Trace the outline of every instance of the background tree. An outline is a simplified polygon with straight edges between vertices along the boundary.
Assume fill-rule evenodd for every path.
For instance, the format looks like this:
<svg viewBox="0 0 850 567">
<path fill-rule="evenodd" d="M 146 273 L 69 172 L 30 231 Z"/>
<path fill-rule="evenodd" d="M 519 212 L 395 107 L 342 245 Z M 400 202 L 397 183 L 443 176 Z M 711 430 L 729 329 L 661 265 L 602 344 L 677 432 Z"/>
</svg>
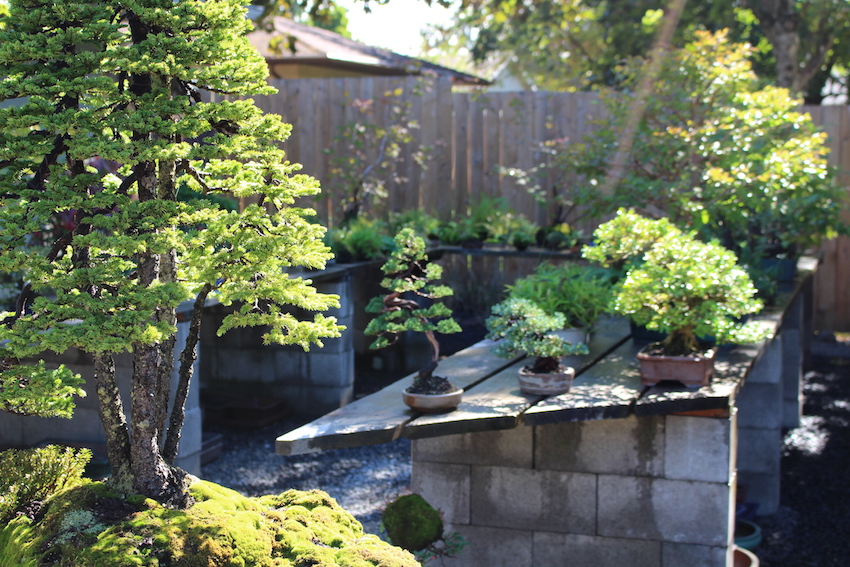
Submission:
<svg viewBox="0 0 850 567">
<path fill-rule="evenodd" d="M 443 53 L 456 58 L 459 51 L 466 50 L 473 65 L 493 69 L 504 65 L 516 76 L 541 89 L 579 90 L 601 85 L 614 86 L 620 83 L 619 65 L 630 57 L 647 55 L 669 2 L 655 0 L 458 0 L 458 20 L 449 27 L 435 31 L 431 38 L 430 58 L 438 59 Z M 819 103 L 821 90 L 828 79 L 845 75 L 850 58 L 850 41 L 845 40 L 850 30 L 850 4 L 841 0 L 749 0 L 743 3 L 722 0 L 713 2 L 686 2 L 672 46 L 681 47 L 693 39 L 696 30 L 716 32 L 727 28 L 732 41 L 750 43 L 755 48 L 751 55 L 754 68 L 761 78 L 806 96 L 808 102 Z"/>
<path fill-rule="evenodd" d="M 0 330 L 4 356 L 0 368 L 0 401 L 6 410 L 26 415 L 69 416 L 81 380 L 66 369 L 49 370 L 38 361 L 39 353 L 77 348 L 92 355 L 114 489 L 124 493 L 137 492 L 174 505 L 187 505 L 181 471 L 173 467 L 204 302 L 211 297 L 241 306 L 219 328 L 266 325 L 265 341 L 304 346 L 340 334 L 335 319 L 317 314 L 312 321 L 299 321 L 286 311 L 289 304 L 318 312 L 336 304 L 338 297 L 318 294 L 308 281 L 288 277 L 284 270 L 291 265 L 322 267 L 331 254 L 321 243 L 323 229 L 304 219 L 311 211 L 293 206 L 298 197 L 318 193 L 318 182 L 297 172 L 277 145 L 291 130 L 275 115 L 263 115 L 250 99 L 203 103 L 203 91 L 243 96 L 269 93 L 266 64 L 244 37 L 250 25 L 240 0 L 121 0 L 98 3 L 69 1 L 13 0 L 0 39 L 0 101 L 17 102 L 0 110 L 0 272 L 22 272 L 27 280 L 13 313 L 7 313 Z M 180 381 L 172 415 L 166 415 L 175 343 L 176 305 L 194 300 L 190 335 L 180 357 Z M 33 253 L 29 237 L 59 213 L 71 213 L 71 226 L 42 253 Z M 207 200 L 178 201 L 184 187 L 208 195 L 260 196 L 259 203 L 239 212 L 225 210 Z M 134 359 L 128 424 L 116 382 L 114 354 L 130 350 Z M 122 164 L 117 174 L 88 165 L 94 157 Z"/>
</svg>

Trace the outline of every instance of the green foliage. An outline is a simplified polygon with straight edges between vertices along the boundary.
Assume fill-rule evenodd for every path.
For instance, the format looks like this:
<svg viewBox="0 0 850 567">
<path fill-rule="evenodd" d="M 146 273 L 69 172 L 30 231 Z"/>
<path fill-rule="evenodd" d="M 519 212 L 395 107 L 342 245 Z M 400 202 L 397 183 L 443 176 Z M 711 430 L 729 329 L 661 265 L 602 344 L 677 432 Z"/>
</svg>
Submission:
<svg viewBox="0 0 850 567">
<path fill-rule="evenodd" d="M 729 41 L 726 34 L 697 32 L 695 41 L 668 55 L 630 147 L 630 159 L 610 178 L 620 136 L 631 106 L 619 95 L 606 98 L 608 116 L 600 121 L 598 129 L 579 143 L 572 144 L 559 163 L 577 179 L 569 194 L 572 203 L 586 204 L 595 216 L 606 215 L 621 207 L 663 212 L 675 225 L 698 232 L 705 239 L 715 238 L 747 260 L 783 254 L 791 255 L 847 230 L 840 216 L 840 194 L 826 161 L 825 135 L 814 128 L 810 117 L 795 110 L 800 103 L 781 88 L 761 88 L 748 60 L 749 48 Z M 627 85 L 634 87 L 646 63 L 624 68 Z"/>
<path fill-rule="evenodd" d="M 394 242 L 386 233 L 386 226 L 381 222 L 360 216 L 340 228 L 336 228 L 329 231 L 331 248 L 339 262 L 352 261 L 367 261 L 386 257 L 391 250 Z"/>
<path fill-rule="evenodd" d="M 431 346 L 431 368 L 435 367 L 439 357 L 439 346 L 434 336 L 435 332 L 446 334 L 460 332 L 461 328 L 452 317 L 452 311 L 442 300 L 453 293 L 450 287 L 436 283 L 442 276 L 442 266 L 427 260 L 425 241 L 420 237 L 416 236 L 412 228 L 404 228 L 394 237 L 395 249 L 382 267 L 385 276 L 381 284 L 388 294 L 372 298 L 366 308 L 367 312 L 376 314 L 364 331 L 366 336 L 377 336 L 370 348 L 377 349 L 393 344 L 401 334 L 409 331 L 425 333 Z M 420 373 L 421 378 L 427 377 Z"/>
<path fill-rule="evenodd" d="M 291 266 L 322 267 L 332 255 L 322 241 L 324 228 L 307 220 L 315 212 L 294 206 L 296 200 L 319 193 L 318 181 L 298 172 L 300 165 L 288 162 L 280 146 L 292 129 L 277 116 L 264 114 L 248 97 L 274 92 L 266 83 L 267 65 L 244 35 L 251 27 L 241 0 L 190 0 L 173 3 L 154 0 L 102 3 L 13 0 L 0 39 L 0 272 L 24 278 L 16 312 L 6 317 L 0 331 L 3 344 L 2 401 L 11 410 L 46 415 L 68 415 L 79 380 L 66 369 L 51 371 L 25 362 L 48 350 L 63 352 L 72 347 L 96 356 L 108 369 L 110 356 L 127 350 L 135 354 L 131 412 L 158 414 L 159 397 L 168 398 L 176 306 L 189 299 L 215 297 L 220 303 L 241 305 L 224 322 L 218 332 L 241 326 L 264 326 L 264 341 L 306 347 L 341 333 L 335 319 L 318 314 L 305 321 L 294 318 L 292 306 L 317 313 L 338 305 L 338 297 L 316 293 L 310 282 L 286 273 Z M 131 437 L 125 423 L 104 424 L 113 445 L 120 436 L 133 446 L 135 474 L 143 469 L 166 484 L 177 482 L 161 476 L 168 470 L 157 450 L 165 429 L 140 416 L 130 420 Z M 251 198 L 242 212 L 219 206 L 226 199 Z M 109 456 L 123 455 L 125 463 L 111 463 L 113 470 L 129 464 L 129 449 L 123 446 Z M 113 408 L 120 400 L 108 396 L 99 388 L 101 406 Z M 45 240 L 43 249 L 33 254 L 33 240 Z M 115 380 L 106 369 L 98 379 Z"/>
<path fill-rule="evenodd" d="M 402 185 L 408 181 L 407 171 L 412 164 L 405 164 L 402 149 L 405 145 L 413 144 L 416 149 L 412 154 L 412 159 L 419 168 L 425 168 L 430 158 L 431 148 L 418 145 L 416 134 L 420 124 L 410 116 L 411 103 L 402 87 L 381 93 L 380 97 L 387 109 L 387 116 L 375 116 L 375 99 L 355 99 L 349 103 L 357 118 L 341 126 L 334 139 L 335 146 L 324 150 L 330 157 L 330 174 L 334 178 L 328 185 L 329 195 L 333 195 L 341 205 L 342 211 L 334 211 L 335 218 L 339 218 L 338 225 L 343 226 L 365 213 L 374 213 L 376 207 L 386 199 L 388 187 Z M 407 95 L 420 96 L 423 82 Z"/>
<path fill-rule="evenodd" d="M 389 503 L 382 513 L 382 523 L 390 540 L 393 544 L 413 552 L 423 550 L 441 539 L 443 535 L 443 522 L 439 512 L 435 509 L 419 494 L 408 494 L 400 497 Z"/>
<path fill-rule="evenodd" d="M 292 490 L 278 495 L 249 498 L 212 483 L 197 481 L 189 489 L 196 503 L 185 510 L 174 510 L 143 498 L 121 499 L 105 490 L 101 483 L 89 483 L 64 491 L 49 499 L 37 520 L 22 515 L 0 530 L 0 566 L 7 556 L 16 561 L 7 565 L 37 565 L 46 560 L 70 567 L 108 566 L 113 567 L 153 567 L 167 563 L 176 567 L 193 567 L 199 565 L 220 565 L 268 567 L 291 565 L 414 567 L 419 565 L 410 553 L 381 541 L 377 536 L 364 533 L 360 524 L 322 491 L 301 492 Z"/>
<path fill-rule="evenodd" d="M 412 228 L 416 235 L 424 239 L 436 239 L 440 225 L 440 220 L 419 209 L 408 209 L 401 212 L 391 212 L 388 226 L 391 234 L 396 234 L 403 228 Z"/>
<path fill-rule="evenodd" d="M 611 266 L 621 268 L 630 262 L 638 261 L 654 244 L 666 236 L 680 234 L 681 230 L 677 228 L 666 218 L 651 220 L 636 213 L 632 210 L 620 208 L 613 219 L 601 225 L 595 230 L 593 243 L 582 248 L 582 256 L 586 259 L 605 267 Z"/>
<path fill-rule="evenodd" d="M 565 319 L 563 314 L 556 312 L 549 314 L 527 298 L 510 297 L 504 301 L 492 307 L 491 315 L 486 321 L 488 332 L 487 338 L 498 341 L 493 350 L 499 357 L 512 358 L 523 354 L 536 358 L 533 367 L 535 372 L 545 372 L 544 368 L 557 368 L 561 357 L 588 353 L 587 347 L 584 343 L 572 344 L 553 333 L 564 328 Z"/>
<path fill-rule="evenodd" d="M 666 354 L 684 355 L 699 351 L 697 336 L 713 336 L 719 344 L 731 342 L 753 342 L 766 336 L 764 330 L 755 323 L 743 325 L 737 319 L 761 309 L 763 303 L 755 298 L 756 290 L 745 270 L 738 266 L 736 255 L 715 242 L 705 243 L 698 240 L 692 235 L 669 229 L 665 220 L 654 221 L 660 230 L 644 230 L 643 234 L 661 235 L 642 252 L 638 261 L 632 263 L 624 279 L 616 287 L 613 310 L 652 330 L 670 333 L 663 343 Z M 593 234 L 599 246 L 614 250 L 618 248 L 617 231 L 603 225 Z M 630 217 L 631 213 L 623 213 L 612 223 L 621 224 Z"/>
<path fill-rule="evenodd" d="M 0 525 L 5 524 L 19 508 L 33 501 L 42 501 L 60 491 L 74 486 L 80 483 L 85 467 L 92 456 L 88 449 L 78 450 L 52 445 L 46 447 L 23 450 L 12 449 L 0 452 L 0 494 Z"/>
<path fill-rule="evenodd" d="M 534 273 L 519 279 L 512 285 L 507 286 L 509 297 L 528 299 L 547 313 L 561 313 L 565 319 L 565 327 L 577 327 L 589 329 L 600 315 L 606 312 L 612 298 L 611 274 L 601 269 L 573 263 L 562 264 L 558 266 L 545 263 L 538 266 Z"/>
</svg>

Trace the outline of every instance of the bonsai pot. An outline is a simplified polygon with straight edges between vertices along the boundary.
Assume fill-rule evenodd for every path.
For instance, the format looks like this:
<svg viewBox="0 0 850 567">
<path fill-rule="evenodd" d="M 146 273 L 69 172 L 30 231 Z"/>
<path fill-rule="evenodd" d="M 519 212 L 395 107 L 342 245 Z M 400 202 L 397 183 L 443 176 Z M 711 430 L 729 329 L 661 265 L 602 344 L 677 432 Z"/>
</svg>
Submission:
<svg viewBox="0 0 850 567">
<path fill-rule="evenodd" d="M 688 387 L 696 388 L 708 385 L 714 372 L 714 361 L 718 348 L 711 348 L 700 354 L 689 356 L 671 356 L 656 354 L 650 354 L 657 344 L 653 343 L 645 347 L 637 354 L 640 370 L 641 385 L 653 386 L 662 381 L 677 381 Z"/>
<path fill-rule="evenodd" d="M 573 367 L 560 366 L 560 372 L 546 373 L 532 373 L 526 366 L 519 370 L 519 382 L 521 391 L 528 394 L 539 395 L 554 395 L 566 393 L 570 390 L 575 375 L 575 371 Z"/>
<path fill-rule="evenodd" d="M 733 567 L 759 567 L 760 563 L 759 559 L 755 554 L 748 550 L 735 545 L 733 552 Z"/>
<path fill-rule="evenodd" d="M 463 390 L 459 388 L 454 391 L 441 394 L 432 394 L 410 393 L 406 388 L 402 393 L 404 403 L 412 409 L 424 413 L 442 413 L 452 411 L 457 408 L 462 398 Z"/>
<path fill-rule="evenodd" d="M 734 535 L 734 542 L 737 547 L 752 551 L 762 542 L 762 532 L 760 527 L 756 523 L 740 518 L 736 520 Z"/>
</svg>

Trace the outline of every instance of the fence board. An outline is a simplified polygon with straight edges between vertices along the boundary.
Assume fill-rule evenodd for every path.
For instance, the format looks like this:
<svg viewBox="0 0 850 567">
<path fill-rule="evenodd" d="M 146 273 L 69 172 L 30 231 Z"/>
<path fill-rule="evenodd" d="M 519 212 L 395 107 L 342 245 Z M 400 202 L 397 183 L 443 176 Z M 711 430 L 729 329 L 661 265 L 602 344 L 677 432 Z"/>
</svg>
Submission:
<svg viewBox="0 0 850 567">
<path fill-rule="evenodd" d="M 328 196 L 315 204 L 320 216 L 333 226 L 338 222 L 340 179 L 331 171 L 330 154 L 342 155 L 345 144 L 337 139 L 344 124 L 362 118 L 350 105 L 355 98 L 374 99 L 376 119 L 386 125 L 389 102 L 382 97 L 387 91 L 403 88 L 403 101 L 410 103 L 410 116 L 420 122 L 421 130 L 413 133 L 418 141 L 404 148 L 398 175 L 408 178 L 404 183 L 387 182 L 388 197 L 384 205 L 373 210 L 377 216 L 385 216 L 388 211 L 420 208 L 445 219 L 452 209 L 463 213 L 483 197 L 504 197 L 516 211 L 541 224 L 549 222 L 553 211 L 538 206 L 514 181 L 500 178 L 498 166 L 528 169 L 541 160 L 542 155 L 535 150 L 539 142 L 560 137 L 575 142 L 593 130 L 593 117 L 604 111 L 595 93 L 525 93 L 521 94 L 453 93 L 447 79 L 426 79 L 427 87 L 421 95 L 413 94 L 422 79 L 409 77 L 403 78 L 361 78 L 276 80 L 271 83 L 281 91 L 274 96 L 255 97 L 259 106 L 293 124 L 293 135 L 284 145 L 288 160 L 304 164 L 303 172 L 318 177 Z M 843 237 L 823 245 L 823 265 L 816 280 L 818 327 L 850 332 L 850 239 Z M 806 107 L 816 124 L 824 126 L 831 149 L 830 163 L 839 167 L 839 181 L 844 188 L 850 186 L 850 112 L 847 107 Z M 492 287 L 495 282 L 483 281 L 487 270 L 505 268 L 508 281 L 530 268 L 519 262 L 474 258 L 450 267 L 472 285 Z M 419 144 L 431 145 L 434 156 L 424 173 L 410 157 Z M 588 233 L 593 227 L 592 221 L 576 220 L 575 215 L 568 220 Z M 850 222 L 850 205 L 846 217 Z"/>
</svg>

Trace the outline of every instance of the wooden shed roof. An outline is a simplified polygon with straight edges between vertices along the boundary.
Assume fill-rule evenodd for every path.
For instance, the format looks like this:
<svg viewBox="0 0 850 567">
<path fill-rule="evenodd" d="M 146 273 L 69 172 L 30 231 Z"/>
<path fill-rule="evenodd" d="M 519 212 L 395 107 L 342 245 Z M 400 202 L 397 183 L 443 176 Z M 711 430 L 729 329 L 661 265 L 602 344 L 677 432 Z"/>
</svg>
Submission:
<svg viewBox="0 0 850 567">
<path fill-rule="evenodd" d="M 417 75 L 429 72 L 450 76 L 454 83 L 460 85 L 489 85 L 487 80 L 426 61 L 399 54 L 392 51 L 353 40 L 331 31 L 298 23 L 283 17 L 275 17 L 271 22 L 271 30 L 259 29 L 248 34 L 250 41 L 266 59 L 273 77 L 282 78 L 281 69 L 287 66 L 311 66 L 338 71 L 343 77 L 353 74 L 372 75 Z"/>
</svg>

